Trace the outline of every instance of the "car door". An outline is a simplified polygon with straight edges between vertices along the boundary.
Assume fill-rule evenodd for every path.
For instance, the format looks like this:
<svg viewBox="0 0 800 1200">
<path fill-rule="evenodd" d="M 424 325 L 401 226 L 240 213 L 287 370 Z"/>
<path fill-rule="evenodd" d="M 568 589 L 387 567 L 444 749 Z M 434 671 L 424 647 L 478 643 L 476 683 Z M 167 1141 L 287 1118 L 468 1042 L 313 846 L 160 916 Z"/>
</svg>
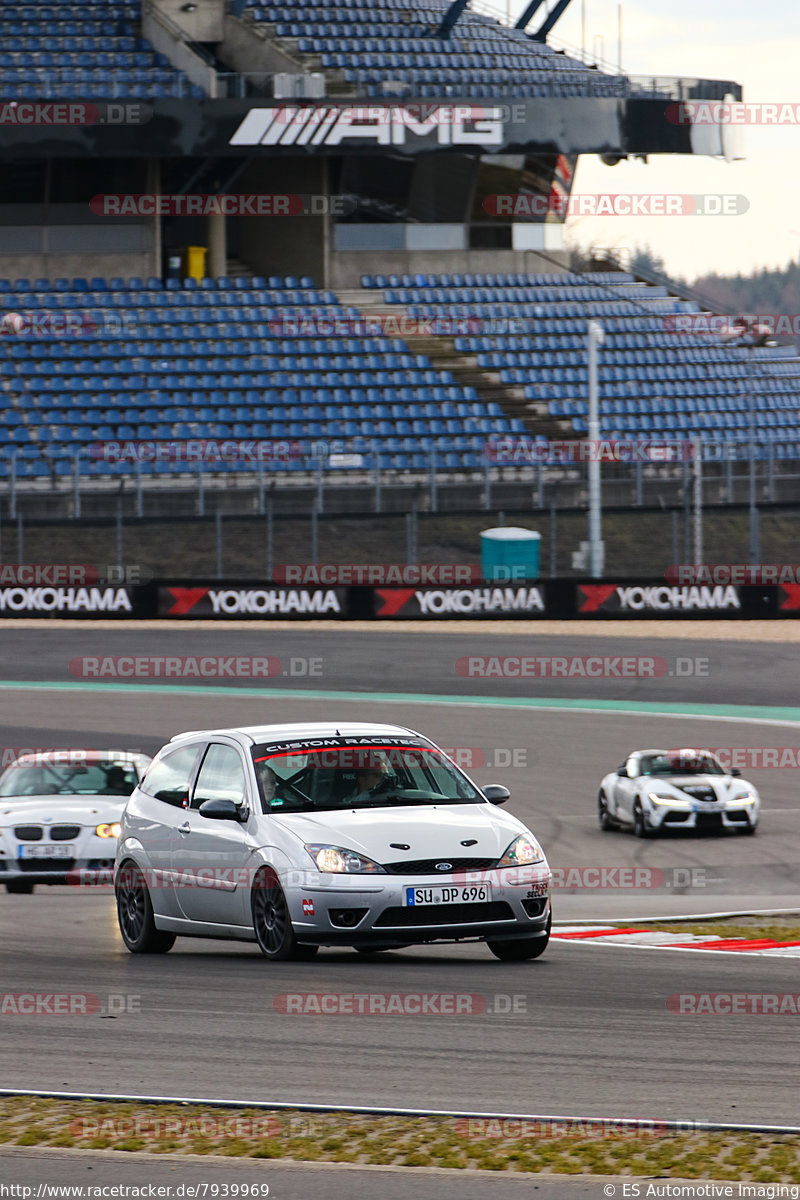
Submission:
<svg viewBox="0 0 800 1200">
<path fill-rule="evenodd" d="M 249 890 L 245 876 L 248 854 L 246 825 L 233 820 L 222 820 L 203 816 L 198 809 L 207 800 L 231 800 L 252 810 L 253 801 L 249 793 L 246 770 L 241 752 L 235 745 L 215 740 L 208 745 L 195 781 L 190 804 L 176 830 L 172 866 L 179 882 L 177 895 L 182 915 L 190 920 L 221 925 L 243 926 L 250 923 L 249 906 Z"/>
<path fill-rule="evenodd" d="M 632 822 L 633 803 L 638 790 L 639 782 L 639 763 L 637 755 L 630 755 L 625 764 L 626 775 L 617 774 L 614 786 L 614 816 L 625 822 Z"/>
<path fill-rule="evenodd" d="M 173 844 L 178 826 L 184 821 L 196 768 L 205 743 L 200 741 L 171 748 L 167 747 L 148 769 L 126 810 L 127 833 L 140 841 L 145 851 L 149 876 L 146 881 L 155 912 L 169 916 L 181 916 L 175 886 L 171 875 Z"/>
</svg>

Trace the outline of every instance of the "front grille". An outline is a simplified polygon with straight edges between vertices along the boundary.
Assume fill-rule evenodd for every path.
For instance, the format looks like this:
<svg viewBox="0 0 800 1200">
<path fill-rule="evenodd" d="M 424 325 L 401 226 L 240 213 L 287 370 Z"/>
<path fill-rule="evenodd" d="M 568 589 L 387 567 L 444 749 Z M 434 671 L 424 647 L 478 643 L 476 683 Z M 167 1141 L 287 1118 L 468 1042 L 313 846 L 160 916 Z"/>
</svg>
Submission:
<svg viewBox="0 0 800 1200">
<path fill-rule="evenodd" d="M 716 802 L 717 798 L 716 794 L 712 788 L 708 786 L 688 786 L 682 789 L 682 790 L 695 799 L 702 802 Z"/>
<path fill-rule="evenodd" d="M 697 813 L 695 828 L 701 830 L 720 830 L 722 827 L 722 813 Z"/>
<path fill-rule="evenodd" d="M 488 903 L 446 904 L 430 906 L 391 907 L 384 910 L 374 923 L 373 928 L 388 927 L 406 927 L 462 925 L 514 919 L 512 909 L 506 902 L 495 901 Z"/>
<path fill-rule="evenodd" d="M 460 872 L 489 870 L 495 868 L 498 860 L 494 858 L 452 858 L 445 856 L 436 858 L 384 864 L 384 869 L 389 873 L 399 875 L 443 875 Z M 451 871 L 437 871 L 437 863 L 446 862 L 451 864 Z"/>
<path fill-rule="evenodd" d="M 677 810 L 670 810 L 665 815 L 662 824 L 680 824 L 688 822 L 692 814 L 688 812 L 681 812 Z"/>
<path fill-rule="evenodd" d="M 81 831 L 81 825 L 59 825 L 51 827 L 50 836 L 52 841 L 69 841 L 79 836 Z"/>
<path fill-rule="evenodd" d="M 42 840 L 43 834 L 43 830 L 40 826 L 20 826 L 15 828 L 14 831 L 16 838 L 21 841 L 37 841 Z"/>
<path fill-rule="evenodd" d="M 746 824 L 749 823 L 749 816 L 747 810 L 742 809 L 738 810 L 727 810 L 728 821 Z"/>
<path fill-rule="evenodd" d="M 19 859 L 16 865 L 21 872 L 45 874 L 65 873 L 75 867 L 75 859 L 49 858 L 47 859 Z"/>
</svg>

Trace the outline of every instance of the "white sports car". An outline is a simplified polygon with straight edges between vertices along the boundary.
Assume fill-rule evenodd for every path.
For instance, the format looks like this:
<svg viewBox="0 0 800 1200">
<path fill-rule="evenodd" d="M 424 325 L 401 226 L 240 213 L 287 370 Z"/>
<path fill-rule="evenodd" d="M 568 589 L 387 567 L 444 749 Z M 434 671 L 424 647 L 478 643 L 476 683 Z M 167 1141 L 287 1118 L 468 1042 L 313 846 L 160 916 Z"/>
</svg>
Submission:
<svg viewBox="0 0 800 1200">
<path fill-rule="evenodd" d="M 738 769 L 726 770 L 714 755 L 699 749 L 659 750 L 634 751 L 617 770 L 605 776 L 601 784 L 598 800 L 600 828 L 606 831 L 622 826 L 631 827 L 636 836 L 645 837 L 667 829 L 685 829 L 716 831 L 732 829 L 744 834 L 755 834 L 760 804 L 758 792 L 752 784 L 741 778 Z"/>
<path fill-rule="evenodd" d="M 126 805 L 117 855 L 116 886 L 119 925 L 125 945 L 135 954 L 169 951 L 177 934 L 256 941 L 265 956 L 273 960 L 311 957 L 322 944 L 372 952 L 434 941 L 484 940 L 496 958 L 519 961 L 540 956 L 550 934 L 550 869 L 535 836 L 516 818 L 497 809 L 510 795 L 500 784 L 479 788 L 432 742 L 411 730 L 391 725 L 326 723 L 197 731 L 180 735 L 163 747 Z"/>
<path fill-rule="evenodd" d="M 30 894 L 37 883 L 55 884 L 82 880 L 113 869 L 120 817 L 126 801 L 151 760 L 148 755 L 73 749 L 34 752 L 18 757 L 0 777 L 0 879 L 8 892 Z"/>
</svg>

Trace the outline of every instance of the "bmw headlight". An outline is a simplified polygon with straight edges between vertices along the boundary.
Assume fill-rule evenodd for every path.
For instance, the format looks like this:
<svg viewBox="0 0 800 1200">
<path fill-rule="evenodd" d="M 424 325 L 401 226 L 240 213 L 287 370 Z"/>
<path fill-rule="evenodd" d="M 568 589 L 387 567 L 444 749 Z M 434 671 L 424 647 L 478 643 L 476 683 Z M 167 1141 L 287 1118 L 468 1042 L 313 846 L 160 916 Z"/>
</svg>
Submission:
<svg viewBox="0 0 800 1200">
<path fill-rule="evenodd" d="M 648 794 L 648 799 L 655 805 L 666 806 L 678 808 L 685 807 L 689 807 L 689 802 L 669 795 L 665 795 L 652 792 Z"/>
<path fill-rule="evenodd" d="M 544 853 L 534 838 L 528 835 L 520 835 L 509 846 L 498 864 L 499 867 L 511 867 L 531 864 L 544 861 Z"/>
<path fill-rule="evenodd" d="M 121 825 L 118 821 L 113 823 L 104 823 L 97 826 L 95 832 L 96 836 L 104 839 L 113 838 L 118 838 L 121 833 Z"/>
<path fill-rule="evenodd" d="M 313 860 L 319 871 L 325 873 L 340 873 L 363 874 L 385 873 L 384 868 L 372 860 L 349 849 L 325 844 L 306 844 L 305 848 Z"/>
</svg>

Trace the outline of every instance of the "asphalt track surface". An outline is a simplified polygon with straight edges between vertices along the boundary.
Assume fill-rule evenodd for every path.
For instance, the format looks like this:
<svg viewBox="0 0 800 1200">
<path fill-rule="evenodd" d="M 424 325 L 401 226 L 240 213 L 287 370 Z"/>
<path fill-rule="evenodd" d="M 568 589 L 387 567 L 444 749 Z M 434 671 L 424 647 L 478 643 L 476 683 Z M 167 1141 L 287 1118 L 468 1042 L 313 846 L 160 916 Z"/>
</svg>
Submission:
<svg viewBox="0 0 800 1200">
<path fill-rule="evenodd" d="M 55 1179 L 66 1186 L 166 1186 L 175 1189 L 177 1185 L 269 1185 L 269 1200 L 376 1200 L 405 1200 L 412 1195 L 419 1200 L 514 1200 L 535 1196 L 553 1200 L 574 1200 L 580 1196 L 597 1200 L 609 1193 L 602 1189 L 610 1183 L 622 1197 L 625 1180 L 616 1177 L 588 1178 L 510 1175 L 411 1168 L 395 1171 L 387 1169 L 232 1159 L 208 1158 L 187 1160 L 164 1155 L 154 1160 L 153 1155 L 24 1150 L 0 1148 L 0 1176 L 5 1184 L 35 1185 Z"/>
<path fill-rule="evenodd" d="M 139 996 L 140 1009 L 116 1017 L 3 1017 L 3 1086 L 515 1112 L 796 1124 L 798 1041 L 791 1016 L 679 1016 L 667 1011 L 667 998 L 679 992 L 788 992 L 797 990 L 796 960 L 569 945 L 553 941 L 542 959 L 530 964 L 500 964 L 480 945 L 429 947 L 365 959 L 352 953 L 324 951 L 309 964 L 267 964 L 250 946 L 183 940 L 163 959 L 138 959 L 123 952 L 109 894 L 39 888 L 33 897 L 0 896 L 0 949 L 4 991 L 74 991 Z M 461 655 L 532 653 L 531 638 L 482 635 L 479 628 L 454 635 L 284 631 L 17 630 L 3 627 L 0 679 L 76 683 L 67 664 L 77 655 L 234 653 L 323 658 L 324 676 L 306 681 L 305 688 L 374 694 L 372 699 L 304 698 L 304 680 L 276 678 L 277 695 L 253 694 L 253 681 L 237 681 L 216 694 L 121 685 L 112 691 L 3 690 L 3 746 L 118 746 L 153 751 L 174 731 L 230 724 L 330 718 L 394 721 L 420 729 L 446 747 L 474 747 L 491 760 L 501 751 L 525 753 L 517 765 L 474 768 L 477 782 L 505 782 L 513 794 L 508 807 L 534 828 L 556 869 L 634 866 L 651 870 L 647 887 L 578 886 L 555 892 L 556 917 L 587 919 L 671 912 L 797 906 L 800 823 L 795 770 L 748 770 L 763 795 L 762 827 L 756 839 L 671 837 L 649 843 L 596 830 L 595 807 L 599 778 L 635 746 L 692 744 L 751 747 L 800 747 L 800 724 L 737 723 L 687 714 L 715 704 L 796 705 L 798 649 L 777 644 L 652 642 L 537 637 L 536 654 L 644 654 L 710 660 L 708 675 L 635 680 L 477 680 L 458 677 L 452 665 Z M 274 998 L 286 991 L 472 992 L 484 997 L 488 1009 L 507 1009 L 509 997 L 522 997 L 515 1011 L 456 1017 L 290 1016 L 275 1012 Z M 576 711 L 423 703 L 423 693 L 482 698 L 539 697 L 586 702 Z M 686 707 L 672 716 L 583 710 L 596 700 Z M 387 692 L 412 694 L 406 704 L 383 698 Z M 680 883 L 694 867 L 694 886 Z"/>
</svg>

